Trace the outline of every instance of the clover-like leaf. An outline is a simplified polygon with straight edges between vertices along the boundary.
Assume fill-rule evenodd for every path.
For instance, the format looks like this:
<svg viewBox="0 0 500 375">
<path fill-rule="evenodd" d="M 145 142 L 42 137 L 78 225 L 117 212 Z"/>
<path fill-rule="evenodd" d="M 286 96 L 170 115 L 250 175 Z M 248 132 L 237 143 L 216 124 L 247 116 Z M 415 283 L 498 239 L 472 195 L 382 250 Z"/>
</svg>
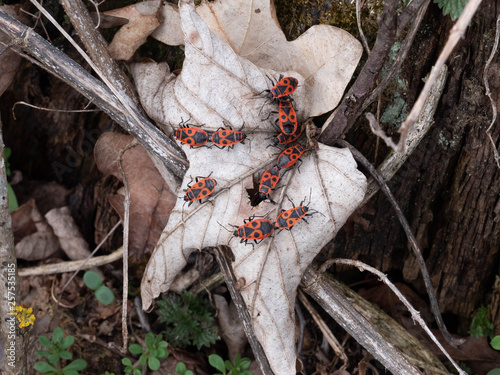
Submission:
<svg viewBox="0 0 500 375">
<path fill-rule="evenodd" d="M 149 308 L 154 298 L 169 288 L 174 278 L 187 263 L 188 256 L 193 250 L 216 245 L 229 245 L 234 255 L 233 268 L 237 279 L 244 280 L 241 292 L 250 313 L 255 333 L 265 350 L 272 369 L 277 375 L 295 373 L 294 307 L 296 291 L 304 271 L 324 245 L 330 241 L 362 200 L 366 187 L 366 178 L 357 169 L 356 164 L 349 150 L 330 147 L 309 142 L 300 168 L 283 169 L 279 187 L 270 195 L 275 203 L 263 202 L 256 207 L 250 206 L 247 189 L 252 189 L 262 172 L 275 164 L 280 150 L 269 148 L 271 135 L 277 132 L 271 120 L 262 120 L 266 112 L 277 108 L 261 92 L 269 87 L 268 74 L 276 78 L 279 74 L 259 67 L 235 53 L 234 49 L 210 30 L 191 5 L 182 2 L 179 8 L 181 24 L 185 37 L 185 62 L 180 76 L 169 74 L 165 64 L 140 64 L 133 67 L 142 103 L 149 115 L 165 125 L 164 130 L 170 134 L 180 120 L 190 119 L 189 123 L 204 124 L 204 129 L 214 131 L 226 122 L 237 128 L 243 125 L 249 141 L 245 144 L 238 144 L 231 151 L 212 148 L 184 149 L 191 165 L 180 188 L 186 189 L 190 180 L 198 176 L 211 176 L 217 183 L 217 188 L 207 201 L 186 206 L 182 198 L 178 200 L 144 273 L 141 288 L 144 308 Z M 274 222 L 282 210 L 297 206 L 301 201 L 309 207 L 312 216 L 298 223 L 289 231 L 278 231 L 255 246 L 245 245 L 227 229 L 230 225 L 240 226 L 250 215 L 263 216 Z M 311 77 L 292 71 L 279 72 L 299 79 L 299 86 L 292 96 L 299 119 L 304 121 L 317 111 L 311 104 L 317 94 L 311 86 L 304 83 Z M 354 58 L 346 63 L 340 86 L 343 91 L 357 62 Z"/>
</svg>

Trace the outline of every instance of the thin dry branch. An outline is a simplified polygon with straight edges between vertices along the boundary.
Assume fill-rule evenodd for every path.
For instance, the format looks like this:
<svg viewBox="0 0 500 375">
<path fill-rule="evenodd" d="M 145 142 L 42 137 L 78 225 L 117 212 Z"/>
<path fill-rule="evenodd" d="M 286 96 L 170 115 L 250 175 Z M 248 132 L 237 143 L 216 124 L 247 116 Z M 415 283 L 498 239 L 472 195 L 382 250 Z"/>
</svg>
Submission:
<svg viewBox="0 0 500 375">
<path fill-rule="evenodd" d="M 495 160 L 499 169 L 500 169 L 500 155 L 491 134 L 491 130 L 493 126 L 496 121 L 497 115 L 497 109 L 496 104 L 492 96 L 489 85 L 488 78 L 488 74 L 490 65 L 496 53 L 498 47 L 500 36 L 500 14 L 497 19 L 496 26 L 496 32 L 494 45 L 491 52 L 484 69 L 483 79 L 486 91 L 486 93 L 490 100 L 493 114 L 492 119 L 486 133 L 489 138 L 493 151 Z"/>
<path fill-rule="evenodd" d="M 362 28 L 361 17 L 361 0 L 356 0 L 356 16 L 358 31 L 360 35 L 361 40 L 367 54 L 370 55 L 370 49 L 367 41 Z"/>
<path fill-rule="evenodd" d="M 48 264 L 36 267 L 26 268 L 19 269 L 19 276 L 22 277 L 40 275 L 46 275 L 60 273 L 73 272 L 79 270 L 84 270 L 108 264 L 121 259 L 123 255 L 123 249 L 121 246 L 119 249 L 108 255 L 95 257 L 90 259 L 74 261 L 62 262 L 52 264 Z"/>
<path fill-rule="evenodd" d="M 391 204 L 407 236 L 414 254 L 418 262 L 426 288 L 433 313 L 439 328 L 447 342 L 451 345 L 455 347 L 463 343 L 465 339 L 456 339 L 447 330 L 440 312 L 439 307 L 422 252 L 415 237 L 412 232 L 407 220 L 389 188 L 384 180 L 380 175 L 375 168 L 360 152 L 347 142 L 342 140 L 336 140 L 340 146 L 349 148 L 355 158 L 362 166 L 368 170 L 370 174 L 379 185 Z"/>
</svg>

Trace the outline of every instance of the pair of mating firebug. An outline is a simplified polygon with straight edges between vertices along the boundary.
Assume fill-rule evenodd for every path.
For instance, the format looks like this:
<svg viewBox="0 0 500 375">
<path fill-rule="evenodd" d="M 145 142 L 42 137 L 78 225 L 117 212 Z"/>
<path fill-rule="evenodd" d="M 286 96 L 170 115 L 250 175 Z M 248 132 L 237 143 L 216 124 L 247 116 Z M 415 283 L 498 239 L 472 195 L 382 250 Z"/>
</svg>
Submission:
<svg viewBox="0 0 500 375">
<path fill-rule="evenodd" d="M 233 130 L 230 125 L 224 124 L 230 128 L 228 129 L 222 128 L 222 127 L 210 135 L 208 132 L 198 127 L 194 127 L 190 126 L 183 121 L 175 132 L 176 139 L 182 143 L 192 147 L 190 148 L 206 146 L 207 142 L 210 140 L 216 148 L 223 148 L 227 146 L 233 149 L 235 144 L 240 143 L 244 144 L 244 140 L 247 138 L 246 134 L 241 131 L 243 126 L 238 130 Z"/>
</svg>

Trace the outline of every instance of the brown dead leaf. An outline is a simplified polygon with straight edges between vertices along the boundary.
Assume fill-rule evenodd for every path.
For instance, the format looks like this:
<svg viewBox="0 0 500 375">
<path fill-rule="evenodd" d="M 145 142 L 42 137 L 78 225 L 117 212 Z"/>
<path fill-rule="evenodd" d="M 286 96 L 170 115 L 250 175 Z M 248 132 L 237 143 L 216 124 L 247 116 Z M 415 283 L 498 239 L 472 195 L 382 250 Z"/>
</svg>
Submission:
<svg viewBox="0 0 500 375">
<path fill-rule="evenodd" d="M 224 297 L 215 293 L 213 296 L 217 311 L 217 315 L 220 329 L 219 332 L 221 336 L 227 344 L 229 357 L 231 359 L 235 358 L 236 354 L 242 353 L 245 346 L 248 341 L 241 321 L 238 315 L 234 303 L 231 301 L 229 305 Z"/>
<path fill-rule="evenodd" d="M 30 199 L 29 201 L 21 206 L 12 213 L 12 218 L 13 228 L 17 258 L 27 260 L 39 260 L 47 258 L 58 250 L 60 245 L 51 227 L 45 220 L 38 210 L 34 199 Z"/>
<path fill-rule="evenodd" d="M 118 166 L 118 160 L 122 152 L 122 165 L 124 172 L 127 177 L 130 190 L 131 201 L 130 208 L 130 254 L 139 257 L 146 251 L 151 251 L 158 240 L 163 229 L 168 221 L 171 211 L 177 200 L 177 196 L 171 192 L 177 190 L 177 186 L 169 187 L 157 169 L 146 151 L 143 147 L 136 144 L 133 137 L 115 133 L 104 133 L 99 139 L 95 147 L 95 158 L 99 169 L 106 174 L 112 174 L 120 180 L 123 179 Z M 122 219 L 124 211 L 124 196 L 119 194 L 109 197 L 110 202 Z"/>
<path fill-rule="evenodd" d="M 83 238 L 78 227 L 75 222 L 71 214 L 69 207 L 65 206 L 66 207 L 56 208 L 51 210 L 44 216 L 54 231 L 59 240 L 62 249 L 71 260 L 78 260 L 87 258 L 90 254 L 88 243 Z"/>
<path fill-rule="evenodd" d="M 16 73 L 21 61 L 21 57 L 7 46 L 11 43 L 9 38 L 0 34 L 0 97 L 11 83 Z M 0 6 L 1 9 L 14 18 L 26 24 L 26 14 L 21 12 L 21 7 L 20 3 L 15 5 L 6 5 Z"/>
<path fill-rule="evenodd" d="M 115 35 L 109 47 L 112 57 L 118 60 L 126 60 L 130 59 L 138 48 L 145 43 L 147 38 L 160 24 L 159 16 L 160 10 L 161 0 L 151 0 L 137 3 L 126 7 L 109 11 L 104 13 L 105 15 L 124 18 L 129 20 Z"/>
</svg>

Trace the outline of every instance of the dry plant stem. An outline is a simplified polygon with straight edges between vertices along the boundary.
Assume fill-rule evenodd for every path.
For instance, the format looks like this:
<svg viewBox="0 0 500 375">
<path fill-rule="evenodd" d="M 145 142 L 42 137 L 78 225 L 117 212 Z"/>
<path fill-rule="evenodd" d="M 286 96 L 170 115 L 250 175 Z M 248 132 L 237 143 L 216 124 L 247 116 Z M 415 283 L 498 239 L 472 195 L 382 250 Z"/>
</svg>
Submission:
<svg viewBox="0 0 500 375">
<path fill-rule="evenodd" d="M 135 137 L 147 149 L 159 157 L 180 183 L 187 168 L 187 162 L 182 153 L 175 144 L 144 117 L 137 109 L 133 116 L 120 100 L 115 96 L 111 90 L 63 53 L 43 39 L 32 30 L 0 10 L 0 32 L 9 37 L 14 44 L 11 48 L 17 53 L 23 55 L 22 51 L 26 51 L 30 55 L 45 69 L 75 89 L 94 103 Z"/>
<path fill-rule="evenodd" d="M 14 104 L 11 111 L 12 111 L 12 115 L 14 120 L 18 120 L 17 119 L 15 115 L 15 107 L 18 105 L 22 105 L 40 110 L 44 111 L 53 112 L 75 113 L 96 112 L 101 111 L 98 109 L 83 109 L 79 110 L 63 109 L 54 109 L 42 107 L 30 104 L 23 101 L 21 101 L 14 103 Z"/>
<path fill-rule="evenodd" d="M 362 29 L 361 18 L 361 5 L 360 0 L 356 0 L 356 15 L 357 25 L 361 40 L 367 54 L 370 55 L 370 49 L 367 41 Z"/>
<path fill-rule="evenodd" d="M 490 55 L 484 69 L 483 79 L 486 91 L 486 93 L 490 100 L 492 108 L 493 113 L 491 122 L 486 132 L 486 133 L 490 140 L 494 155 L 495 160 L 499 169 L 500 169 L 500 156 L 499 152 L 496 147 L 495 143 L 491 135 L 491 130 L 493 126 L 496 121 L 497 115 L 497 109 L 496 104 L 491 94 L 488 79 L 488 73 L 490 65 L 496 53 L 498 47 L 500 36 L 500 14 L 497 19 L 496 26 L 496 32 L 494 45 Z"/>
<path fill-rule="evenodd" d="M 6 375 L 21 374 L 27 374 L 26 342 L 28 342 L 30 327 L 19 329 L 15 313 L 11 314 L 12 303 L 21 304 L 19 292 L 19 281 L 15 248 L 12 230 L 12 222 L 9 207 L 7 180 L 4 155 L 4 147 L 1 117 L 0 120 L 0 228 L 0 317 L 1 321 L 0 326 L 0 332 L 3 343 L 2 347 L 5 355 L 3 360 L 4 364 L 3 370 Z"/>
<path fill-rule="evenodd" d="M 226 246 L 213 247 L 213 251 L 220 269 L 224 277 L 227 286 L 238 313 L 238 315 L 243 324 L 244 330 L 256 359 L 259 364 L 261 370 L 264 375 L 272 375 L 274 374 L 270 367 L 267 357 L 260 343 L 256 337 L 253 331 L 251 319 L 248 309 L 239 290 L 237 290 L 235 286 L 237 282 L 232 266 L 225 257 L 224 252 L 221 248 Z"/>
<path fill-rule="evenodd" d="M 456 369 L 460 375 L 466 375 L 466 374 L 451 357 L 433 334 L 421 317 L 419 312 L 415 309 L 399 290 L 389 280 L 385 274 L 370 266 L 360 261 L 347 259 L 333 259 L 327 262 L 354 266 L 361 270 L 365 270 L 374 274 L 390 288 L 407 308 L 411 314 L 413 320 L 418 322 L 421 327 L 449 360 Z"/>
<path fill-rule="evenodd" d="M 300 301 L 306 308 L 311 315 L 316 324 L 319 328 L 335 353 L 343 362 L 343 364 L 340 368 L 341 370 L 345 370 L 349 363 L 347 356 L 341 345 L 334 335 L 331 331 L 327 324 L 321 317 L 308 300 L 305 294 L 299 288 L 298 293 L 298 297 Z"/>
<path fill-rule="evenodd" d="M 103 73 L 109 81 L 116 85 L 117 91 L 123 94 L 125 98 L 129 99 L 132 105 L 138 106 L 139 102 L 135 95 L 131 82 L 116 62 L 111 56 L 107 48 L 107 44 L 103 37 L 96 29 L 87 9 L 80 0 L 59 0 L 74 27 L 92 60 Z M 99 12 L 97 8 L 98 16 Z"/>
<path fill-rule="evenodd" d="M 52 264 L 48 264 L 36 267 L 19 269 L 19 276 L 23 277 L 41 275 L 47 275 L 60 273 L 73 272 L 79 270 L 84 270 L 108 264 L 121 259 L 123 255 L 123 249 L 121 246 L 119 249 L 108 255 L 95 257 L 88 260 L 83 260 L 63 262 Z"/>
<path fill-rule="evenodd" d="M 462 38 L 468 25 L 480 4 L 482 0 L 469 0 L 458 20 L 452 28 L 448 39 L 444 47 L 431 71 L 430 75 L 427 80 L 421 92 L 410 113 L 403 123 L 399 130 L 402 139 L 408 131 L 418 119 L 421 111 L 434 83 L 438 77 L 443 66 L 460 39 Z"/>
<path fill-rule="evenodd" d="M 412 0 L 404 9 L 398 18 L 398 23 L 396 37 L 400 38 L 404 32 L 408 24 L 415 16 L 421 7 L 423 3 L 428 0 Z"/>
<path fill-rule="evenodd" d="M 349 148 L 356 160 L 361 163 L 362 166 L 368 170 L 370 174 L 375 180 L 379 184 L 380 188 L 384 193 L 392 206 L 407 236 L 414 254 L 418 262 L 426 288 L 432 309 L 436 322 L 446 341 L 455 347 L 461 344 L 466 340 L 462 339 L 456 339 L 451 336 L 446 327 L 440 313 L 439 307 L 426 265 L 420 248 L 402 211 L 391 192 L 386 183 L 377 171 L 361 153 L 346 141 L 341 140 L 337 140 L 337 142 L 340 146 Z"/>
<path fill-rule="evenodd" d="M 130 191 L 127 177 L 123 169 L 123 154 L 138 145 L 136 141 L 135 143 L 121 151 L 118 160 L 118 167 L 121 174 L 125 189 L 123 231 L 123 278 L 122 301 L 122 324 L 123 346 L 123 350 L 126 351 L 128 342 L 128 326 L 127 322 L 128 310 L 128 265 L 129 247 L 130 203 Z"/>
<path fill-rule="evenodd" d="M 395 348 L 392 344 L 388 343 L 373 325 L 351 305 L 352 301 L 343 289 L 339 289 L 339 283 L 332 279 L 320 273 L 310 266 L 304 273 L 301 284 L 303 291 L 315 299 L 332 318 L 338 323 L 357 341 L 361 344 L 379 361 L 390 371 L 394 374 L 403 375 L 421 375 L 421 372 L 404 357 L 400 351 Z"/>
</svg>

